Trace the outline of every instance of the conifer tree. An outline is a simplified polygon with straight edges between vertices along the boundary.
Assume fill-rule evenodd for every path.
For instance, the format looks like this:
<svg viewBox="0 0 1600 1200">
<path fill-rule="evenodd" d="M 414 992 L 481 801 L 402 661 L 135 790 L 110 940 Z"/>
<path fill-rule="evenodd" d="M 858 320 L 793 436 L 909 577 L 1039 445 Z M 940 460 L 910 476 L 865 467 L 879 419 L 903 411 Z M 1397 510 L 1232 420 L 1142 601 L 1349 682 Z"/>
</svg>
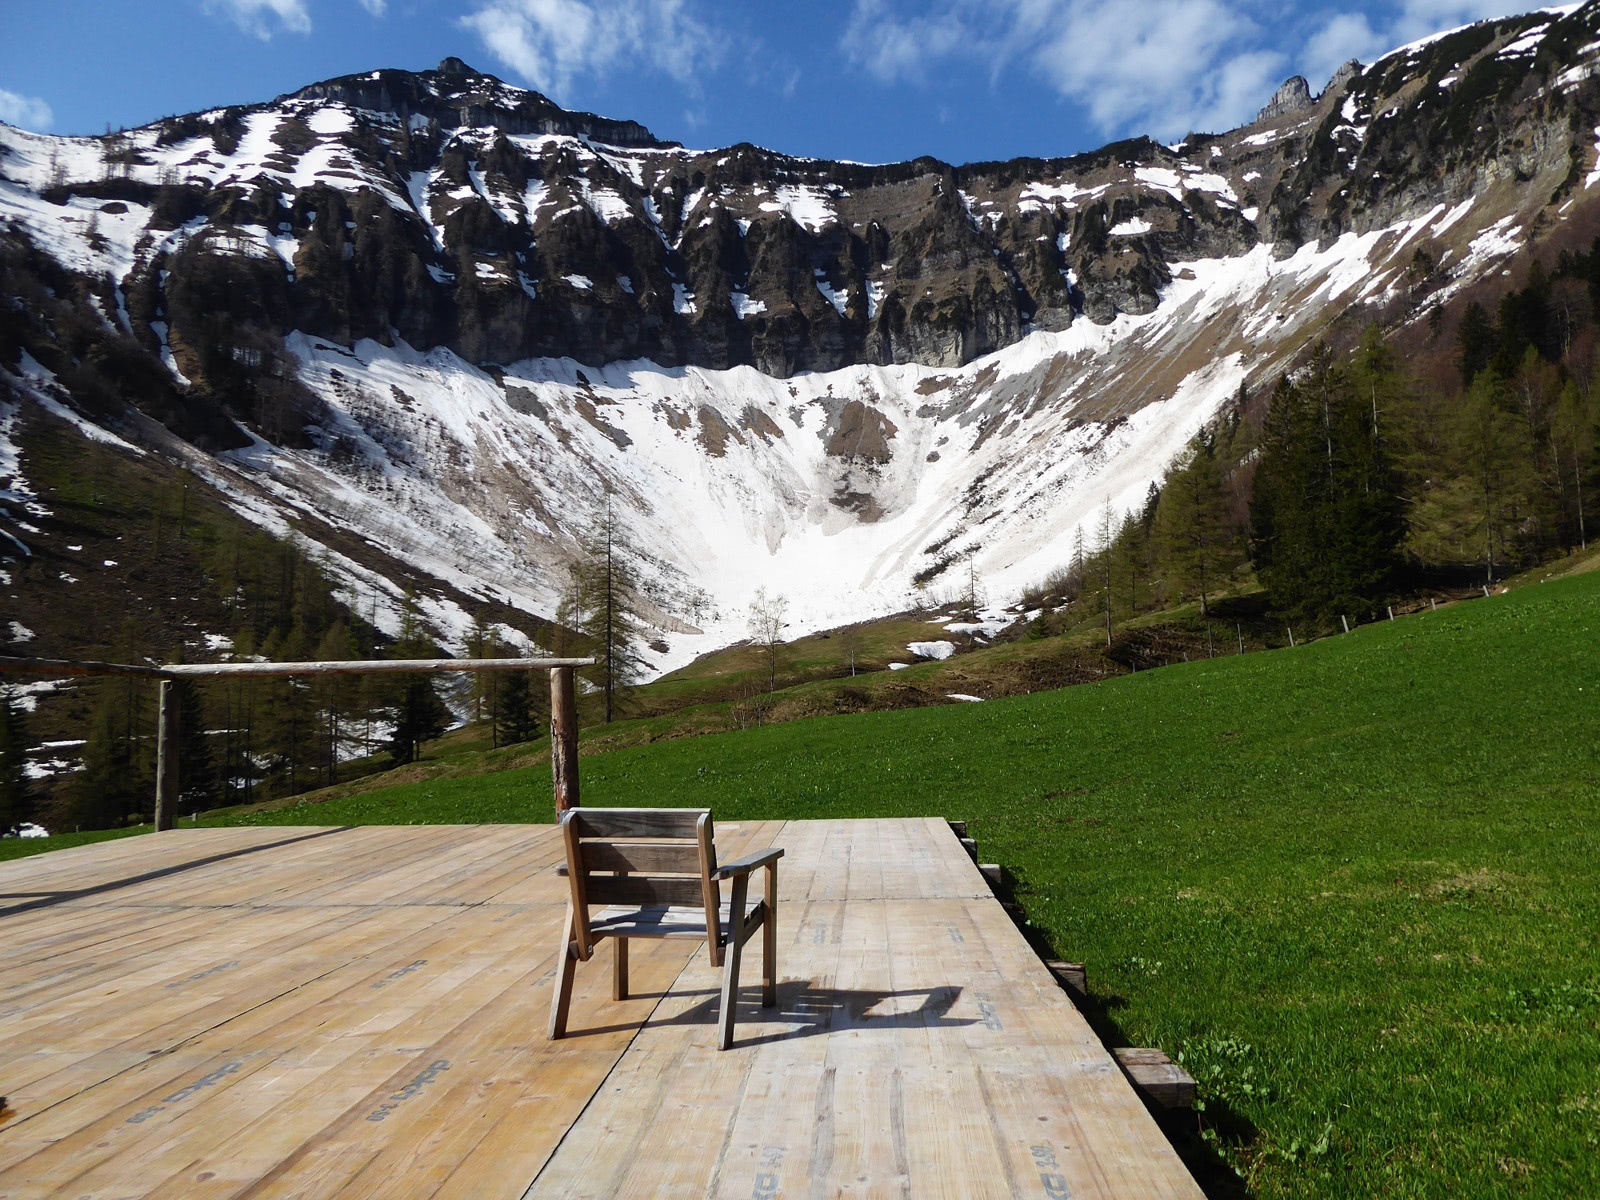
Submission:
<svg viewBox="0 0 1600 1200">
<path fill-rule="evenodd" d="M 529 672 L 517 670 L 506 672 L 493 707 L 493 738 L 495 746 L 508 746 L 530 741 L 538 736 L 542 724 L 541 713 L 542 707 L 536 701 L 537 690 Z"/>
<path fill-rule="evenodd" d="M 203 690 L 194 678 L 181 677 L 173 683 L 173 701 L 177 708 L 178 730 L 178 790 L 181 803 L 191 811 L 207 810 L 216 804 L 221 788 L 221 781 L 211 747 L 211 740 L 208 734 Z"/>
<path fill-rule="evenodd" d="M 1525 471 L 1530 458 L 1526 426 L 1511 413 L 1506 384 L 1496 373 L 1487 370 L 1475 377 L 1462 402 L 1453 431 L 1460 456 L 1461 478 L 1469 486 L 1472 518 L 1469 532 L 1477 544 L 1486 582 L 1493 583 L 1509 562 L 1522 557 L 1517 540 L 1520 512 L 1526 512 Z"/>
<path fill-rule="evenodd" d="M 315 676 L 312 685 L 313 702 L 320 721 L 320 752 L 326 785 L 336 783 L 340 748 L 347 731 L 347 719 L 357 705 L 360 687 L 357 677 L 344 674 Z M 335 620 L 326 630 L 318 642 L 313 655 L 315 661 L 346 661 L 359 656 L 353 635 L 343 620 Z"/>
<path fill-rule="evenodd" d="M 1457 335 L 1457 364 L 1463 385 L 1469 385 L 1477 374 L 1488 366 L 1498 350 L 1498 339 L 1494 323 L 1482 304 L 1475 300 L 1466 307 Z"/>
<path fill-rule="evenodd" d="M 1366 610 L 1391 585 L 1405 528 L 1397 478 L 1389 464 L 1385 443 L 1373 423 L 1370 399 L 1363 400 L 1348 371 L 1336 367 L 1326 346 L 1318 346 L 1302 379 L 1282 378 L 1269 406 L 1251 502 L 1252 558 L 1275 607 L 1286 614 L 1331 616 L 1340 612 Z"/>
<path fill-rule="evenodd" d="M 83 755 L 83 769 L 74 776 L 70 789 L 71 808 L 74 824 L 84 829 L 116 828 L 126 823 L 128 818 L 143 811 L 146 789 L 154 784 L 140 769 L 140 761 L 130 727 L 126 679 L 111 678 L 97 681 Z"/>
<path fill-rule="evenodd" d="M 398 677 L 398 685 L 390 694 L 395 726 L 385 746 L 392 760 L 402 764 L 415 761 L 425 743 L 442 735 L 449 726 L 450 712 L 438 695 L 432 677 L 426 674 L 406 674 Z M 407 593 L 400 636 L 391 649 L 390 657 L 398 659 L 417 659 L 431 657 L 437 650 L 424 635 L 414 595 Z"/>
<path fill-rule="evenodd" d="M 589 653 L 597 660 L 590 672 L 603 699 L 604 721 L 609 724 L 614 718 L 620 693 L 638 676 L 643 664 L 637 650 L 641 637 L 634 609 L 636 589 L 628 558 L 628 549 L 608 491 L 588 537 L 583 540 L 584 557 L 573 567 L 575 622 L 590 643 Z"/>
<path fill-rule="evenodd" d="M 1209 616 L 1209 596 L 1225 564 L 1229 566 L 1227 527 L 1227 500 L 1212 437 L 1204 431 L 1192 439 L 1186 451 L 1164 481 L 1156 521 L 1156 535 L 1170 579 L 1179 589 L 1199 595 L 1203 615 Z"/>
<path fill-rule="evenodd" d="M 25 769 L 28 740 L 24 711 L 8 688 L 0 688 L 0 832 L 5 832 L 31 817 L 28 782 Z"/>
</svg>

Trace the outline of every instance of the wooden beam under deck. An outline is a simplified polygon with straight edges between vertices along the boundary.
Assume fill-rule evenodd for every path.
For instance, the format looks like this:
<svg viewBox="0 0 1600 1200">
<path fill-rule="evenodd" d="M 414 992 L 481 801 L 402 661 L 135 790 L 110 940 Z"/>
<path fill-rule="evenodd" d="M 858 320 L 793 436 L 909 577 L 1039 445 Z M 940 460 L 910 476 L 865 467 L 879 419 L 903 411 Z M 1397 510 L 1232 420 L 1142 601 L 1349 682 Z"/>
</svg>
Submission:
<svg viewBox="0 0 1600 1200">
<path fill-rule="evenodd" d="M 759 1007 L 759 971 L 745 982 L 731 1051 L 715 1050 L 717 973 L 697 943 L 641 941 L 631 948 L 629 1001 L 612 1002 L 610 961 L 579 964 L 569 1037 L 550 1043 L 543 1034 L 566 886 L 555 870 L 562 851 L 552 826 L 180 829 L 0 864 L 0 1070 L 8 1105 L 0 1117 L 0 1197 L 84 1196 L 423 1197 L 887 1194 L 925 1196 L 1199 1197 L 1200 1192 L 1108 1053 L 1015 929 L 948 825 L 932 820 L 719 824 L 720 858 L 781 844 L 778 1006 Z"/>
</svg>

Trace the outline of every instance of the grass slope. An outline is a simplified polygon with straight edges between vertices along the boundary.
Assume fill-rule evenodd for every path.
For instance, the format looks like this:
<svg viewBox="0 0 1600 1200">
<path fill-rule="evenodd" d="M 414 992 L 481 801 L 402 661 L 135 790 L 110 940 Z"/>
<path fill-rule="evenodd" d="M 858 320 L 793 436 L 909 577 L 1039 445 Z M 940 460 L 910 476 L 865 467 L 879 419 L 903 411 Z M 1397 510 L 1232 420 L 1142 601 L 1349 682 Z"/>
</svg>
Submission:
<svg viewBox="0 0 1600 1200">
<path fill-rule="evenodd" d="M 985 858 L 1006 864 L 1041 946 L 1088 964 L 1095 1016 L 1114 1033 L 1179 1054 L 1200 1082 L 1212 1167 L 1232 1166 L 1257 1196 L 1600 1195 L 1600 911 L 1594 819 L 1600 788 L 1600 674 L 1593 651 L 1600 628 L 1600 575 L 1588 574 L 1373 627 L 1297 649 L 1198 662 L 1071 689 L 974 705 L 842 716 L 618 750 L 583 759 L 586 804 L 712 805 L 721 819 L 935 814 L 966 818 Z M 533 767 L 486 777 L 428 781 L 247 819 L 278 823 L 517 821 L 549 819 L 549 775 Z"/>
</svg>

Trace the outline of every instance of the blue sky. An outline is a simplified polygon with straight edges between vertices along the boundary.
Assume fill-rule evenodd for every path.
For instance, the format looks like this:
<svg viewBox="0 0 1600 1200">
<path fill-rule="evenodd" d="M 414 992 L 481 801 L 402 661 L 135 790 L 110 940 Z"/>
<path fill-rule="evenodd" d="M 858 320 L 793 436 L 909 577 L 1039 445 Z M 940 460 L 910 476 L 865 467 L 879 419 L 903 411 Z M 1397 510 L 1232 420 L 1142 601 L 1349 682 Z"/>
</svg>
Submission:
<svg viewBox="0 0 1600 1200">
<path fill-rule="evenodd" d="M 1399 0 L 1393 3 L 1278 3 L 1254 0 L 752 0 L 0 0 L 0 120 L 50 132 L 94 133 L 175 113 L 263 100 L 323 78 L 381 67 L 426 68 L 449 54 L 573 107 L 640 121 L 660 136 L 704 148 L 747 141 L 794 154 L 886 162 L 928 154 L 953 162 L 1075 153 L 1142 132 L 1171 141 L 1191 130 L 1222 130 L 1248 121 L 1285 77 L 1303 73 L 1319 89 L 1339 63 L 1353 56 L 1366 60 L 1415 38 L 1479 18 L 1535 8 L 1528 0 Z"/>
</svg>

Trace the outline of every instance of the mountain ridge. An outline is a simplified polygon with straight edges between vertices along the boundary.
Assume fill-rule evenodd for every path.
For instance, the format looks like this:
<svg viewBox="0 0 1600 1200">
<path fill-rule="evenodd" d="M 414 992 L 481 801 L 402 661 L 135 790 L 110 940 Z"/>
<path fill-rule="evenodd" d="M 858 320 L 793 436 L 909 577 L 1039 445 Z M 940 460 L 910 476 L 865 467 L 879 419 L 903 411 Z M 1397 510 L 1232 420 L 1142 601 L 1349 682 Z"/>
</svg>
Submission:
<svg viewBox="0 0 1600 1200">
<path fill-rule="evenodd" d="M 409 590 L 393 563 L 420 572 L 424 619 L 456 648 L 479 605 L 528 614 L 527 638 L 558 610 L 583 529 L 610 487 L 638 569 L 657 671 L 741 635 L 744 602 L 758 585 L 791 596 L 797 631 L 892 610 L 967 557 L 997 596 L 1011 596 L 1058 565 L 1104 506 L 1134 508 L 1182 444 L 1249 384 L 1289 368 L 1304 344 L 1349 310 L 1397 325 L 1419 320 L 1562 226 L 1595 219 L 1598 5 L 1484 21 L 1342 72 L 1309 103 L 1223 134 L 1195 134 L 1172 147 L 1137 138 L 1071 157 L 951 166 L 930 158 L 874 166 L 788 156 L 746 145 L 701 152 L 656 139 L 640 124 L 558 110 L 546 99 L 446 60 L 446 72 L 373 71 L 309 85 L 269 103 L 190 114 L 105 138 L 57 139 L 0 129 L 0 243 L 31 306 L 8 308 L 0 327 L 0 375 L 13 421 L 78 420 L 177 458 L 252 521 L 327 549 L 329 528 L 352 533 L 329 559 L 350 596 L 372 594 L 379 625 L 398 630 Z M 25 514 L 23 461 L 8 484 L 7 527 L 20 546 L 53 534 Z M 473 122 L 503 112 L 520 133 Z"/>
</svg>

